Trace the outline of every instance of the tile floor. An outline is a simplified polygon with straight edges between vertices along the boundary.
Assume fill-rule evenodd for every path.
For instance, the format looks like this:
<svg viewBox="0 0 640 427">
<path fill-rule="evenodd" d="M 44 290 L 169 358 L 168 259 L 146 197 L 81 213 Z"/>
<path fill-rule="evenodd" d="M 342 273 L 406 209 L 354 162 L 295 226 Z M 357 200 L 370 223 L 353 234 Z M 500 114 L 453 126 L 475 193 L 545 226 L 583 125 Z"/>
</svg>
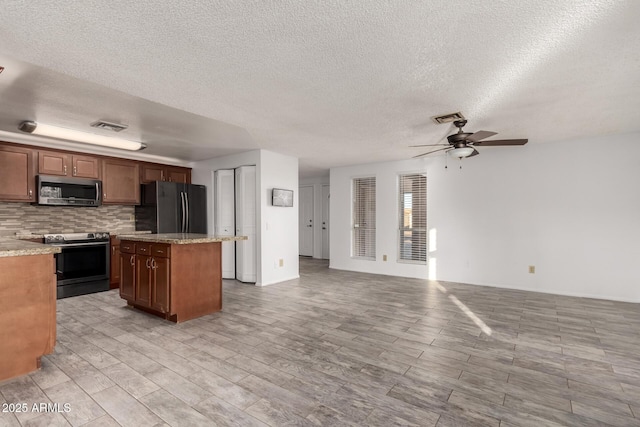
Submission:
<svg viewBox="0 0 640 427">
<path fill-rule="evenodd" d="M 224 281 L 224 312 L 176 325 L 128 308 L 115 291 L 61 300 L 58 305 L 58 340 L 55 353 L 44 358 L 39 372 L 0 384 L 0 403 L 28 403 L 29 412 L 0 414 L 0 426 L 80 425 L 93 426 L 247 426 L 280 425 L 561 426 L 640 426 L 640 305 L 439 282 L 329 270 L 325 261 L 302 259 L 300 280 L 262 288 Z M 33 403 L 59 403 L 61 413 L 31 412 Z M 63 403 L 71 405 L 65 413 Z"/>
</svg>

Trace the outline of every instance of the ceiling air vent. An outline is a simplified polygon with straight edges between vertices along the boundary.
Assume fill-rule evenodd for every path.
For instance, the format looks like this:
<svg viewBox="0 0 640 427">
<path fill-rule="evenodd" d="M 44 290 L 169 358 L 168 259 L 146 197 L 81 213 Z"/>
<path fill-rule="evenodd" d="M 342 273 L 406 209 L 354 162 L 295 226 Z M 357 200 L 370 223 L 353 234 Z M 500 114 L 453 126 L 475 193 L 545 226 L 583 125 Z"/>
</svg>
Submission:
<svg viewBox="0 0 640 427">
<path fill-rule="evenodd" d="M 128 128 L 128 125 L 121 124 L 104 121 L 98 121 L 91 123 L 91 127 L 118 132 L 119 132 Z"/>
<path fill-rule="evenodd" d="M 439 116 L 433 117 L 433 119 L 436 123 L 441 124 L 448 123 L 459 120 L 464 120 L 464 116 L 460 112 L 457 112 L 453 113 Z"/>
</svg>

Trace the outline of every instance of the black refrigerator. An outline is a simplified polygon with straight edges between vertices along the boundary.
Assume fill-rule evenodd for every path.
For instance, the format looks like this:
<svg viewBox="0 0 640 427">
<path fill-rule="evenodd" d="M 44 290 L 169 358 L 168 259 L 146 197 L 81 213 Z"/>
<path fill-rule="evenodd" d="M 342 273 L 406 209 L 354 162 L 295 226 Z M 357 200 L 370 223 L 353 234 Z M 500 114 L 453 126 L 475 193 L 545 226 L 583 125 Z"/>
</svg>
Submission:
<svg viewBox="0 0 640 427">
<path fill-rule="evenodd" d="M 206 187 L 202 185 L 187 184 L 157 181 L 152 183 L 142 185 L 141 200 L 143 204 L 135 207 L 135 218 L 136 230 L 149 230 L 153 233 L 207 233 L 207 220 Z"/>
</svg>

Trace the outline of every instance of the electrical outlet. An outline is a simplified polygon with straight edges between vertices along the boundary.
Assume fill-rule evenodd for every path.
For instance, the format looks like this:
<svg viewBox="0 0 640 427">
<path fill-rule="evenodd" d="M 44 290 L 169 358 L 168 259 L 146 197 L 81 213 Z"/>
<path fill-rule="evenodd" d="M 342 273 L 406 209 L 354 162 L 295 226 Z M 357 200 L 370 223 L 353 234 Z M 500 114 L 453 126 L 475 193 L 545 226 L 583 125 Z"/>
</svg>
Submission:
<svg viewBox="0 0 640 427">
<path fill-rule="evenodd" d="M 279 266 L 282 267 L 284 266 L 284 261 L 283 259 L 279 259 Z"/>
<path fill-rule="evenodd" d="M 535 274 L 535 266 L 531 265 L 530 265 L 528 269 L 529 273 L 531 274 Z"/>
<path fill-rule="evenodd" d="M 129 216 L 129 220 L 131 221 L 135 221 L 135 216 L 136 215 L 132 214 Z"/>
<path fill-rule="evenodd" d="M 387 259 L 387 255 L 385 255 L 387 254 L 383 255 L 383 261 L 385 261 L 386 263 Z"/>
</svg>

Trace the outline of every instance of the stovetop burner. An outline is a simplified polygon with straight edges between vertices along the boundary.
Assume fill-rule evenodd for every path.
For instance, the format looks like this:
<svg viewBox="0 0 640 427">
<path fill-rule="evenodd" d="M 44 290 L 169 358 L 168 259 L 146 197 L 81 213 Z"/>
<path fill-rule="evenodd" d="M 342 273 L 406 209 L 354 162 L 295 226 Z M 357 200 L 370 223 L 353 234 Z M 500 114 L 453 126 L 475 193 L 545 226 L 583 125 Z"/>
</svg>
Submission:
<svg viewBox="0 0 640 427">
<path fill-rule="evenodd" d="M 98 242 L 109 241 L 110 236 L 108 232 L 94 232 L 90 233 L 78 233 L 56 234 L 44 234 L 45 243 L 50 244 L 68 244 L 90 242 Z"/>
</svg>

